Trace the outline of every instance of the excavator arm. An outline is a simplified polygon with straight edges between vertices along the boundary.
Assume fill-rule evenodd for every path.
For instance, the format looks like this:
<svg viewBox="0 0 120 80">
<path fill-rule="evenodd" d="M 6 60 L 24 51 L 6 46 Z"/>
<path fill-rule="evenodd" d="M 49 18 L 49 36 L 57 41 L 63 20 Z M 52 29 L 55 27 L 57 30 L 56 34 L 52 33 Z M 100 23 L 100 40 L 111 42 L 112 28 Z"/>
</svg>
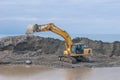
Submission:
<svg viewBox="0 0 120 80">
<path fill-rule="evenodd" d="M 65 55 L 69 55 L 70 53 L 71 47 L 73 43 L 71 39 L 71 38 L 67 32 L 59 28 L 52 23 L 47 24 L 39 25 L 37 26 L 40 27 L 39 30 L 39 32 L 50 31 L 59 35 L 65 39 L 66 47 L 66 49 L 64 53 Z"/>
</svg>

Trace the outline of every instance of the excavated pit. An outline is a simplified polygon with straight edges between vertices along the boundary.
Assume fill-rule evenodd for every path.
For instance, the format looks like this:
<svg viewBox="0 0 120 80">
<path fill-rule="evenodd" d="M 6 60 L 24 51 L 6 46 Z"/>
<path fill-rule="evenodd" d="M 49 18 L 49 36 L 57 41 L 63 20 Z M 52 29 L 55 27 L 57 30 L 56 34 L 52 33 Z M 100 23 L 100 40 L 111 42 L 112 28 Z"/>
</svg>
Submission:
<svg viewBox="0 0 120 80">
<path fill-rule="evenodd" d="M 79 42 L 83 43 L 87 45 L 93 49 L 93 53 L 94 55 L 93 57 L 89 57 L 91 61 L 89 62 L 78 62 L 77 64 L 73 64 L 62 62 L 61 63 L 58 59 L 58 55 L 59 56 L 63 55 L 63 52 L 65 48 L 64 41 L 62 41 L 58 39 L 49 38 L 45 38 L 37 36 L 25 37 L 27 36 L 12 36 L 10 37 L 0 38 L 0 63 L 3 64 L 28 64 L 41 65 L 53 67 L 62 68 L 71 68 L 88 67 L 119 67 L 120 65 L 120 42 L 118 41 L 113 42 L 111 43 L 99 41 L 93 40 L 87 39 L 89 38 L 77 38 L 73 39 L 73 41 L 74 43 Z"/>
</svg>

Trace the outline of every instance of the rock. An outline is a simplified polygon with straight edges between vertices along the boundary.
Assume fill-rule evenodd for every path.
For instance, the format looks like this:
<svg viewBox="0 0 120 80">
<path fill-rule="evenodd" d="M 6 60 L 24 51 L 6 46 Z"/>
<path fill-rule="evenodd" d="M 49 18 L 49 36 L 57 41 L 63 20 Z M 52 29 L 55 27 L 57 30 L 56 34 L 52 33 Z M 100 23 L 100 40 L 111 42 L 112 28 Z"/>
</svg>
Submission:
<svg viewBox="0 0 120 80">
<path fill-rule="evenodd" d="M 32 64 L 32 61 L 30 60 L 26 60 L 25 63 L 28 64 Z"/>
</svg>

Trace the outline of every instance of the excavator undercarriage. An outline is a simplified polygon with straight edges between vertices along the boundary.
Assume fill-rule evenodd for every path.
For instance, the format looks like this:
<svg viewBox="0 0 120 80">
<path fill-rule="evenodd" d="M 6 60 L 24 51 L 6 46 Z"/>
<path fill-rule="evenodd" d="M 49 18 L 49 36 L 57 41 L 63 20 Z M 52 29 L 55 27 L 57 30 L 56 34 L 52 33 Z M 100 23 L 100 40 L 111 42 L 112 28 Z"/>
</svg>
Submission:
<svg viewBox="0 0 120 80">
<path fill-rule="evenodd" d="M 89 62 L 89 58 L 85 56 L 72 57 L 70 56 L 59 56 L 59 61 L 70 63 L 75 64 L 78 62 Z"/>
</svg>

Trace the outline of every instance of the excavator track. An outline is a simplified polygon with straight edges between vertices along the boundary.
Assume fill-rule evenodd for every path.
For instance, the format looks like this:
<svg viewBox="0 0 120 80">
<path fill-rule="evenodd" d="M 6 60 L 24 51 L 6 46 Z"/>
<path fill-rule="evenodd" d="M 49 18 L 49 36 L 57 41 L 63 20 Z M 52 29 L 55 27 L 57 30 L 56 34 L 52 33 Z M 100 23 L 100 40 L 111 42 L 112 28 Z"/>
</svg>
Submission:
<svg viewBox="0 0 120 80">
<path fill-rule="evenodd" d="M 78 56 L 80 57 L 76 57 L 77 61 L 82 62 L 89 62 L 90 61 L 88 57 L 86 56 Z"/>
<path fill-rule="evenodd" d="M 76 58 L 69 56 L 59 56 L 59 61 L 61 61 L 74 64 L 78 62 L 77 61 Z"/>
<path fill-rule="evenodd" d="M 59 61 L 70 63 L 72 64 L 76 64 L 78 62 L 89 62 L 89 58 L 84 56 L 77 57 L 65 56 L 59 56 Z"/>
</svg>

